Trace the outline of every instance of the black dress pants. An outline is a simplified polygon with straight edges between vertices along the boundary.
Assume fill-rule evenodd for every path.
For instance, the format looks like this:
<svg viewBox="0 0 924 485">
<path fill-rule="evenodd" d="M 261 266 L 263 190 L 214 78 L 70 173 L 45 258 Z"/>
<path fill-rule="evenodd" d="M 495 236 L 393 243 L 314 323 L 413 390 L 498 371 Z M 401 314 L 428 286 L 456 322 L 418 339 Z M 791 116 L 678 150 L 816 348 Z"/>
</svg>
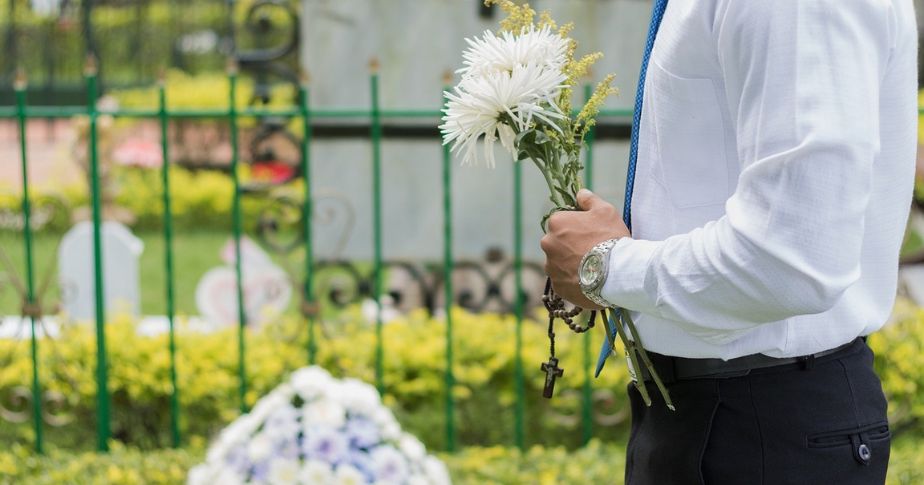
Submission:
<svg viewBox="0 0 924 485">
<path fill-rule="evenodd" d="M 745 376 L 675 380 L 668 374 L 668 387 L 677 409 L 674 413 L 667 409 L 653 383 L 647 384 L 654 404 L 645 406 L 637 390 L 630 383 L 629 390 L 632 412 L 632 429 L 627 452 L 626 483 L 630 485 L 711 484 L 719 485 L 800 484 L 866 485 L 884 483 L 890 454 L 890 434 L 886 415 L 887 405 L 880 382 L 872 367 L 873 354 L 864 341 L 859 339 L 844 349 L 810 362 L 753 370 Z"/>
</svg>

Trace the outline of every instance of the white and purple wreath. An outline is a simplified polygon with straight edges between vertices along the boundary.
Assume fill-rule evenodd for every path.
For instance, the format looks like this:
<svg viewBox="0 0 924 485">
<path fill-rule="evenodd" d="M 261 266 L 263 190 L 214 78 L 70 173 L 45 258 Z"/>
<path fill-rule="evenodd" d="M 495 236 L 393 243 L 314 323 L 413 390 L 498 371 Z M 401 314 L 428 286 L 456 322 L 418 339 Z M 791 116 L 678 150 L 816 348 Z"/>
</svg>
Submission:
<svg viewBox="0 0 924 485">
<path fill-rule="evenodd" d="M 189 474 L 188 485 L 225 484 L 357 485 L 370 483 L 396 485 L 442 485 L 451 483 L 445 464 L 427 452 L 423 444 L 416 438 L 402 431 L 392 413 L 383 405 L 375 388 L 356 379 L 336 379 L 319 367 L 307 367 L 294 372 L 289 380 L 258 401 L 250 413 L 242 416 L 228 426 L 209 449 L 205 463 L 196 466 Z"/>
</svg>

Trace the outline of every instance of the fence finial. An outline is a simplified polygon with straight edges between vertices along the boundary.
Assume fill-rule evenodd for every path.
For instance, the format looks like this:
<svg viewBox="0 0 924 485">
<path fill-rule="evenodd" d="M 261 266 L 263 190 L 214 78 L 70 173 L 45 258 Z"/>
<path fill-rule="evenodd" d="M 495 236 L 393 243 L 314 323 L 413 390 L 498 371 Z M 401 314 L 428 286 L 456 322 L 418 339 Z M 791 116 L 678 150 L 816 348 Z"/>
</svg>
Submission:
<svg viewBox="0 0 924 485">
<path fill-rule="evenodd" d="M 454 74 L 452 70 L 448 69 L 447 69 L 443 71 L 442 77 L 442 81 L 444 86 L 449 86 L 452 82 L 454 78 Z"/>
<path fill-rule="evenodd" d="M 13 84 L 14 90 L 19 91 L 25 90 L 27 85 L 27 78 L 25 70 L 22 66 L 18 66 L 15 71 L 15 75 Z"/>
<path fill-rule="evenodd" d="M 167 72 L 165 67 L 161 66 L 158 71 L 157 80 L 158 87 L 165 87 L 166 83 L 166 80 Z"/>
<path fill-rule="evenodd" d="M 377 74 L 379 70 L 380 66 L 380 62 L 379 62 L 378 58 L 373 56 L 374 57 L 370 58 L 369 65 L 369 69 L 371 74 Z"/>
<path fill-rule="evenodd" d="M 86 58 L 84 69 L 84 75 L 87 77 L 96 76 L 98 72 L 98 64 L 96 56 L 92 53 L 89 53 Z"/>
<path fill-rule="evenodd" d="M 303 68 L 299 70 L 299 81 L 302 86 L 305 87 L 310 83 L 310 75 L 307 69 Z"/>
<path fill-rule="evenodd" d="M 229 56 L 226 63 L 226 71 L 228 75 L 237 75 L 238 71 L 238 62 L 233 56 Z"/>
</svg>

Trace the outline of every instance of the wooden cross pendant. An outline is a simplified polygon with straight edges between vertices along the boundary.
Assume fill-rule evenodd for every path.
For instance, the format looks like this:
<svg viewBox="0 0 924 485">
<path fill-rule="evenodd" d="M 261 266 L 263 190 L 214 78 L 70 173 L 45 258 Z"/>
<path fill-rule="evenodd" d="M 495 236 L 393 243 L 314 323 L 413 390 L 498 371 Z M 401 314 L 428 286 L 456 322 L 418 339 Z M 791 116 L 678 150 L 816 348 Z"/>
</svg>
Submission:
<svg viewBox="0 0 924 485">
<path fill-rule="evenodd" d="M 559 360 L 555 357 L 550 357 L 549 361 L 541 364 L 541 370 L 546 373 L 546 378 L 543 393 L 543 397 L 547 398 L 551 398 L 553 394 L 555 382 L 555 378 L 563 376 L 563 369 L 558 367 Z"/>
</svg>

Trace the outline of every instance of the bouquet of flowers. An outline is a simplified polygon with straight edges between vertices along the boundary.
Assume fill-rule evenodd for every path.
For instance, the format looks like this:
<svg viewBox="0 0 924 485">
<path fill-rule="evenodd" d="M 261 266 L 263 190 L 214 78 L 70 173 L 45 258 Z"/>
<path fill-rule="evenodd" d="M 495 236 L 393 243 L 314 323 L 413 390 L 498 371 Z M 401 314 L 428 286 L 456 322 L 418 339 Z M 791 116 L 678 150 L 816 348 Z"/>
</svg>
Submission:
<svg viewBox="0 0 924 485">
<path fill-rule="evenodd" d="M 573 91 L 578 82 L 603 55 L 598 52 L 575 58 L 576 41 L 568 36 L 574 25 L 558 26 L 547 11 L 538 15 L 528 4 L 518 5 L 510 0 L 484 0 L 487 5 L 498 4 L 507 15 L 498 34 L 487 30 L 481 37 L 465 40 L 470 47 L 463 53 L 464 67 L 458 70 L 461 79 L 452 92 L 446 92 L 447 103 L 440 127 L 445 144 L 452 144 L 452 152 L 461 155 L 463 165 L 483 163 L 490 167 L 495 165 L 494 149 L 497 141 L 516 161 L 531 160 L 542 174 L 548 187 L 553 209 L 540 221 L 544 231 L 548 216 L 558 210 L 577 210 L 576 195 L 581 188 L 580 155 L 584 140 L 606 98 L 615 93 L 612 73 L 598 83 L 588 101 L 575 114 L 571 108 Z M 645 352 L 628 312 L 616 310 L 603 315 L 608 327 L 607 340 L 612 348 L 617 334 L 624 345 L 631 369 L 638 369 L 641 360 L 672 410 L 673 406 L 667 391 Z M 575 331 L 582 332 L 593 326 L 595 312 L 591 312 L 587 327 L 576 326 L 571 320 L 582 312 L 580 308 L 566 310 L 560 297 L 555 296 L 548 283 L 543 299 L 549 312 L 549 336 L 553 339 L 552 324 L 556 318 L 562 318 Z M 542 366 L 550 376 L 560 375 L 552 344 L 550 362 Z M 646 403 L 651 402 L 643 379 L 637 379 L 636 384 Z M 551 388 L 547 380 L 546 397 L 551 397 Z"/>
<path fill-rule="evenodd" d="M 448 485 L 450 481 L 445 464 L 427 453 L 423 444 L 413 436 L 403 432 L 391 412 L 382 404 L 375 388 L 355 379 L 336 380 L 320 367 L 309 367 L 295 371 L 289 380 L 258 401 L 251 412 L 238 418 L 225 429 L 208 451 L 206 462 L 192 469 L 188 478 L 189 485 L 220 484 L 224 485 L 243 484 L 355 485 L 371 483 L 401 485 Z"/>
</svg>

